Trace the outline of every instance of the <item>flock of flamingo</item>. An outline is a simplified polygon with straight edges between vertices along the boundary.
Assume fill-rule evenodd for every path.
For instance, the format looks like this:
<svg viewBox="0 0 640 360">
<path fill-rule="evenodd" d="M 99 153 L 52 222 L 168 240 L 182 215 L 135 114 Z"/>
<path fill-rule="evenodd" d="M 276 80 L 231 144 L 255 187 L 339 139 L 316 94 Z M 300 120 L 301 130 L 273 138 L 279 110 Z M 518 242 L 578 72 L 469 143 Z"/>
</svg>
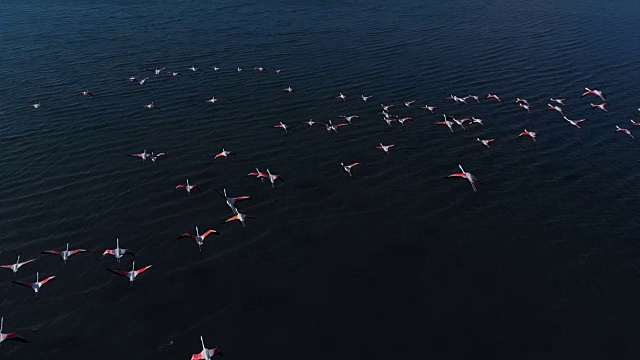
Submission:
<svg viewBox="0 0 640 360">
<path fill-rule="evenodd" d="M 224 199 L 232 214 L 225 222 L 238 221 L 244 228 L 250 216 L 243 213 L 236 207 L 237 202 L 251 198 L 247 196 L 229 196 L 225 188 L 216 192 Z M 381 104 L 381 113 L 385 122 L 391 127 L 394 121 L 403 125 L 412 118 L 392 114 L 391 109 L 395 106 L 411 107 L 416 101 L 412 100 L 397 104 Z M 445 125 L 452 134 L 456 125 L 465 130 L 465 125 L 477 124 L 483 126 L 483 120 L 475 117 L 457 119 L 453 116 L 442 114 L 443 119 L 434 124 Z M 152 265 L 147 265 L 137 269 L 133 260 L 130 270 L 106 269 L 113 273 L 127 278 L 130 286 L 142 274 L 150 269 Z M 550 98 L 548 109 L 556 111 L 571 125 L 578 128 L 585 119 L 570 119 L 564 114 L 565 98 Z M 30 288 L 38 295 L 45 284 L 55 279 L 55 275 L 40 279 L 39 271 L 35 273 L 35 282 L 13 280 L 12 283 Z M 200 252 L 207 236 L 219 234 L 216 230 L 209 229 L 201 233 L 196 225 L 194 233 L 183 233 L 177 238 L 190 238 L 195 241 Z M 345 122 L 328 120 L 325 124 L 327 132 L 338 132 L 341 127 L 352 125 L 352 120 L 359 119 L 358 115 L 339 115 Z M 264 173 L 257 168 L 247 174 L 263 181 L 267 179 L 273 188 L 278 180 L 284 181 L 281 175 L 273 174 L 268 167 Z M 603 91 L 585 88 L 582 97 L 591 96 L 599 98 L 602 102 L 590 104 L 592 108 L 607 112 L 606 98 Z M 192 355 L 191 360 L 208 359 L 223 354 L 218 347 L 210 349 L 206 347 L 202 336 L 200 336 L 202 351 Z M 103 251 L 103 256 L 114 256 L 118 264 L 125 255 L 135 256 L 131 250 L 121 247 L 119 239 L 116 239 L 116 247 Z M 48 250 L 41 253 L 60 256 L 65 264 L 72 255 L 86 252 L 86 249 L 70 249 L 68 242 L 64 250 Z M 470 184 L 473 191 L 477 191 L 477 178 L 458 164 L 459 172 L 452 173 L 448 177 L 466 179 Z M 163 152 L 147 152 L 146 149 L 140 153 L 126 154 L 141 159 L 144 164 L 148 160 L 155 162 L 167 154 Z M 15 332 L 3 333 L 4 317 L 0 321 L 0 343 L 10 340 L 28 342 L 25 338 Z M 36 260 L 32 258 L 23 262 L 18 255 L 16 263 L 0 266 L 11 270 L 15 276 L 21 268 Z M 465 105 L 470 100 L 480 103 L 480 97 L 476 95 L 457 96 L 451 95 L 446 99 Z M 201 192 L 199 186 L 186 179 L 185 183 L 176 185 L 174 190 L 183 189 L 189 195 L 195 191 Z M 183 75 L 178 71 L 168 71 L 164 68 L 146 69 L 156 76 L 164 74 L 174 77 Z M 340 161 L 339 164 L 349 176 L 353 176 L 352 170 L 361 163 L 357 162 L 346 164 Z M 539 132 L 523 129 L 517 137 L 530 137 L 535 143 Z M 132 76 L 126 79 L 135 84 L 144 85 L 150 77 Z M 532 106 L 526 99 L 516 98 L 515 104 L 529 112 Z M 234 152 L 223 149 L 213 156 L 213 160 L 233 156 Z M 387 144 L 379 143 L 376 147 L 388 155 L 395 144 Z M 487 94 L 484 100 L 496 103 L 502 103 L 502 99 L 497 94 Z M 495 139 L 486 139 L 476 138 L 475 140 L 483 146 L 490 148 Z M 287 133 L 290 125 L 280 122 L 272 126 Z M 79 95 L 96 99 L 96 95 L 88 90 L 78 91 Z M 630 130 L 616 125 L 616 132 L 623 132 L 635 139 Z M 152 102 L 143 106 L 149 110 L 163 111 Z M 437 106 L 425 105 L 422 108 L 433 114 Z M 348 96 L 340 92 L 335 98 L 341 101 L 347 101 Z M 358 99 L 366 103 L 373 97 L 360 95 Z M 320 123 L 311 119 L 305 122 L 309 127 Z M 288 86 L 281 91 L 287 93 L 295 92 L 292 87 Z M 204 102 L 215 104 L 219 99 L 212 97 Z M 42 108 L 42 103 L 33 103 L 31 107 L 38 109 Z M 267 72 L 267 68 L 255 67 L 254 71 Z M 192 65 L 188 70 L 195 72 L 200 70 Z M 640 122 L 631 121 L 633 125 L 640 126 Z M 244 71 L 238 67 L 232 70 L 237 72 Z M 275 73 L 279 73 L 285 69 L 274 69 Z M 217 72 L 221 69 L 213 66 L 213 71 Z"/>
</svg>

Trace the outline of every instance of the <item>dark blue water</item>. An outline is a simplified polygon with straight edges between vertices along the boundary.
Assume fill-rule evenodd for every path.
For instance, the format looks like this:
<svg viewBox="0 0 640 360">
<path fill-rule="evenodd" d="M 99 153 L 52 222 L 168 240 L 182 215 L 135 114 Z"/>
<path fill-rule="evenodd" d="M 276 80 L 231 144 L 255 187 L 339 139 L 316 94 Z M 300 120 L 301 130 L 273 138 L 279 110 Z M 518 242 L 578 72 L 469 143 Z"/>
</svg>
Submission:
<svg viewBox="0 0 640 360">
<path fill-rule="evenodd" d="M 1 358 L 185 359 L 200 349 L 199 335 L 233 359 L 453 359 L 479 355 L 505 359 L 638 358 L 640 248 L 638 244 L 640 148 L 632 138 L 614 131 L 617 125 L 637 131 L 628 119 L 640 120 L 637 83 L 640 78 L 639 1 L 406 1 L 401 3 L 352 1 L 298 2 L 111 2 L 107 4 L 31 0 L 0 3 L 0 263 L 11 264 L 17 255 L 38 260 L 19 269 L 16 280 L 33 281 L 35 274 L 56 276 L 35 299 L 32 290 L 12 284 L 12 272 L 3 269 L 0 285 L 0 315 L 5 317 L 5 332 L 20 332 L 30 343 L 3 343 Z M 154 265 L 129 288 L 126 280 L 105 270 L 118 264 L 101 252 L 114 247 L 116 237 L 136 254 L 136 266 Z M 251 195 L 237 207 L 251 216 L 245 229 L 237 222 L 223 224 L 232 213 L 215 191 L 225 187 L 231 195 Z M 302 123 L 310 118 L 323 122 L 351 113 L 361 116 L 336 134 Z M 439 124 L 443 114 L 484 119 L 484 126 L 455 127 L 453 134 Z M 197 226 L 221 233 L 206 239 L 201 255 L 193 241 L 175 238 Z M 579 130 L 545 107 L 550 97 L 566 98 L 565 114 L 571 119 L 586 118 Z M 89 250 L 68 260 L 39 254 L 43 250 L 64 248 L 66 243 Z M 286 182 L 270 186 L 246 175 L 256 167 L 282 175 Z M 392 113 L 414 118 L 403 126 L 383 122 L 379 104 L 395 104 Z M 589 107 L 598 97 L 580 97 L 585 86 L 606 92 L 609 113 Z M 465 180 L 447 178 L 461 164 L 481 180 L 476 194 Z M 153 165 L 124 155 L 144 150 L 168 153 Z M 186 178 L 202 187 L 201 195 L 173 191 Z M 479 94 L 481 103 L 456 104 L 445 97 Z M 183 76 L 154 75 L 144 69 L 160 67 L 181 72 Z M 336 162 L 360 162 L 350 178 Z M 523 128 L 540 133 L 536 142 L 517 136 Z M 525 98 L 533 105 L 530 113 L 515 105 L 515 97 Z M 476 137 L 497 139 L 489 150 L 474 141 Z M 376 147 L 380 142 L 396 144 L 388 157 Z M 212 159 L 223 148 L 238 154 L 227 159 Z M 143 86 L 125 79 L 133 76 L 151 77 Z M 290 126 L 289 133 L 271 127 L 282 120 Z M 484 99 L 488 92 L 500 95 L 502 103 Z M 97 96 L 91 99 L 76 94 L 86 88 Z M 437 106 L 434 115 L 419 107 L 426 104 Z M 124 258 L 120 267 L 130 269 L 132 258 Z M 152 101 L 163 111 L 142 108 Z M 366 104 L 358 98 L 361 94 L 374 96 Z M 267 74 L 252 70 L 258 66 L 268 67 Z M 347 95 L 345 103 L 334 97 L 341 92 Z M 211 96 L 221 99 L 214 104 L 204 103 Z M 417 100 L 409 109 L 402 103 Z"/>
</svg>

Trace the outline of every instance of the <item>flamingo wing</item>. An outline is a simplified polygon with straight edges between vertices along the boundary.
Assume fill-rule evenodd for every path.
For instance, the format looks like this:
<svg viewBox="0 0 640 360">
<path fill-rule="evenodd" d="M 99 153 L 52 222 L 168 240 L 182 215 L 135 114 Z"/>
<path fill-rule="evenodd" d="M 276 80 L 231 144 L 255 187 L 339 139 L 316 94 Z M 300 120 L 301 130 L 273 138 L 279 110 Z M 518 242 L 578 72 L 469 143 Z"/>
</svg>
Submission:
<svg viewBox="0 0 640 360">
<path fill-rule="evenodd" d="M 41 286 L 54 279 L 55 279 L 55 276 L 51 276 L 41 281 L 40 280 L 40 284 Z"/>
<path fill-rule="evenodd" d="M 127 277 L 129 276 L 129 272 L 127 271 L 122 270 L 106 269 L 109 271 L 118 275 L 119 275 Z"/>
<path fill-rule="evenodd" d="M 25 343 L 28 343 L 28 341 L 16 333 L 6 333 L 8 334 L 3 334 L 4 338 L 3 337 L 3 341 L 10 340 L 17 341 Z"/>
<path fill-rule="evenodd" d="M 49 250 L 41 252 L 43 254 L 60 255 L 61 255 L 62 251 L 56 250 Z"/>
<path fill-rule="evenodd" d="M 147 265 L 149 266 L 146 266 L 140 269 L 134 271 L 135 276 L 137 276 L 142 273 L 146 271 L 153 266 L 151 265 Z"/>
<path fill-rule="evenodd" d="M 202 235 L 201 234 L 202 238 L 206 238 L 208 235 L 213 234 L 218 234 L 217 230 L 211 229 L 207 231 Z"/>
<path fill-rule="evenodd" d="M 34 284 L 30 282 L 16 281 L 12 281 L 12 283 L 19 285 L 21 285 L 27 287 L 32 288 Z"/>
</svg>

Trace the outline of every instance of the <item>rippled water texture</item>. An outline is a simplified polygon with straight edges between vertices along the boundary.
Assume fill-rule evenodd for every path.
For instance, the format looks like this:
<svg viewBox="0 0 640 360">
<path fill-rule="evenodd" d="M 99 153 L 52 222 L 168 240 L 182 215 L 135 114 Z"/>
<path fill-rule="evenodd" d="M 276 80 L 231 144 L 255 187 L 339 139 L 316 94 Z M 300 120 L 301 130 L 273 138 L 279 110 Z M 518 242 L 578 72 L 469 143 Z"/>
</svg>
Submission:
<svg viewBox="0 0 640 360">
<path fill-rule="evenodd" d="M 5 332 L 17 331 L 31 343 L 5 343 L 0 349 L 2 359 L 46 358 L 51 359 L 184 359 L 199 350 L 201 334 L 209 347 L 219 346 L 230 359 L 452 359 L 479 355 L 513 359 L 638 358 L 639 311 L 638 178 L 639 143 L 614 129 L 617 124 L 640 134 L 628 119 L 640 120 L 638 90 L 640 75 L 640 3 L 633 1 L 407 1 L 401 2 L 330 1 L 110 2 L 106 5 L 36 0 L 0 3 L 0 263 L 37 258 L 19 270 L 15 280 L 32 281 L 36 274 L 58 276 L 38 294 L 13 284 L 10 270 L 0 272 L 0 314 L 5 317 Z M 154 265 L 129 288 L 127 280 L 105 271 L 118 266 L 114 258 L 101 256 L 117 239 L 135 253 L 136 267 Z M 237 207 L 250 216 L 245 230 L 238 222 L 223 223 L 232 213 L 215 191 L 224 188 L 233 196 L 251 195 Z M 484 126 L 455 127 L 453 134 L 439 124 L 443 114 L 484 119 Z M 550 97 L 566 99 L 565 114 L 572 119 L 587 118 L 577 130 L 546 106 Z M 175 238 L 197 226 L 221 233 L 206 239 L 201 255 L 194 240 Z M 609 113 L 590 108 L 597 96 L 580 97 L 585 86 L 606 91 Z M 379 104 L 394 104 L 393 113 L 414 118 L 403 126 L 383 122 Z M 40 251 L 64 248 L 66 243 L 89 251 L 63 261 Z M 447 178 L 460 164 L 480 179 L 476 194 L 466 180 Z M 246 175 L 257 167 L 283 176 L 275 187 Z M 337 133 L 326 132 L 323 122 L 354 114 L 360 116 Z M 124 155 L 144 150 L 168 153 L 154 164 Z M 190 196 L 173 188 L 188 179 L 203 190 Z M 457 104 L 445 97 L 479 94 L 481 103 Z M 182 76 L 156 75 L 144 69 L 160 67 L 181 72 Z M 540 133 L 536 142 L 517 136 L 523 128 Z M 350 178 L 337 163 L 360 162 Z M 532 103 L 530 114 L 514 104 L 516 96 Z M 496 139 L 489 150 L 474 141 L 476 137 Z M 212 159 L 223 148 L 237 153 L 227 159 Z M 375 147 L 380 143 L 396 145 L 388 156 Z M 151 77 L 143 86 L 126 80 L 133 76 Z M 291 126 L 288 132 L 271 127 L 281 121 Z M 502 103 L 485 99 L 487 92 L 500 95 Z M 119 266 L 129 270 L 132 258 L 125 257 Z M 312 127 L 302 123 L 312 117 L 321 123 Z M 96 98 L 76 95 L 87 88 Z M 142 107 L 153 101 L 162 111 Z M 419 107 L 437 105 L 433 114 Z M 373 95 L 366 104 L 359 95 Z"/>
</svg>

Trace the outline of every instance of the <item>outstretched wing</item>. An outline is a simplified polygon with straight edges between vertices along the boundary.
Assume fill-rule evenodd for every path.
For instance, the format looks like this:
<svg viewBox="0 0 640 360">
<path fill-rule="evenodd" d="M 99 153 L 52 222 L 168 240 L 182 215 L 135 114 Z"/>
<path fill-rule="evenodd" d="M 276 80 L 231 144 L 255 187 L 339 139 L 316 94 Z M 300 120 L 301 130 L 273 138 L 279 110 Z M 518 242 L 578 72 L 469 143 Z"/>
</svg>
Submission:
<svg viewBox="0 0 640 360">
<path fill-rule="evenodd" d="M 134 271 L 135 276 L 137 276 L 142 273 L 149 269 L 153 265 L 149 265 L 144 267 L 140 269 Z"/>
<path fill-rule="evenodd" d="M 106 269 L 109 271 L 118 275 L 124 276 L 127 277 L 129 276 L 129 272 L 122 270 Z"/>
</svg>

